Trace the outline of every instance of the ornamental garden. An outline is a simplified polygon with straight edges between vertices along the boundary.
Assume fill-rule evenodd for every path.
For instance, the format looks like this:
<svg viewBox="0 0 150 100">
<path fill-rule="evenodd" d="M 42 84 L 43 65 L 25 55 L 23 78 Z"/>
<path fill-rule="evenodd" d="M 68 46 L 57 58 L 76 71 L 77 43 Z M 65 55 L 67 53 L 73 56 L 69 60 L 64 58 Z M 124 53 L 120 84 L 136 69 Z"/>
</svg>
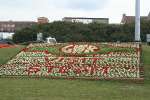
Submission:
<svg viewBox="0 0 150 100">
<path fill-rule="evenodd" d="M 51 44 L 43 43 L 41 44 L 31 44 L 25 48 L 18 54 L 4 65 L 3 64 L 0 68 L 0 76 L 20 76 L 39 77 L 60 78 L 69 78 L 98 79 L 141 79 L 142 77 L 140 73 L 142 68 L 141 63 L 141 48 L 140 44 L 136 43 L 69 43 Z"/>
</svg>

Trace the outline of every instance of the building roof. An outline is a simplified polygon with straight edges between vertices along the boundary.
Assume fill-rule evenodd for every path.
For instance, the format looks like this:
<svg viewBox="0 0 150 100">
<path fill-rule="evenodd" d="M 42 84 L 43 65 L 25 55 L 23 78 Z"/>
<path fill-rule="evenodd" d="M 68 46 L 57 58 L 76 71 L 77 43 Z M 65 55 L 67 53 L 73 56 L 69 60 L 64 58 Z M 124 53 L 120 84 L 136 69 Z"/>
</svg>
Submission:
<svg viewBox="0 0 150 100">
<path fill-rule="evenodd" d="M 126 14 L 123 14 L 123 16 L 121 22 L 121 23 L 125 24 L 126 23 L 131 23 L 135 21 L 135 16 L 126 16 Z M 148 20 L 150 17 L 150 12 L 148 16 L 141 16 L 141 19 Z"/>
<path fill-rule="evenodd" d="M 0 23 L 35 23 L 37 22 L 31 21 L 0 21 Z"/>
<path fill-rule="evenodd" d="M 49 18 L 46 17 L 38 17 L 38 19 L 44 19 L 42 18 L 47 19 Z"/>
<path fill-rule="evenodd" d="M 81 17 L 65 17 L 62 19 L 107 19 L 108 20 L 110 18 L 93 18 Z"/>
</svg>

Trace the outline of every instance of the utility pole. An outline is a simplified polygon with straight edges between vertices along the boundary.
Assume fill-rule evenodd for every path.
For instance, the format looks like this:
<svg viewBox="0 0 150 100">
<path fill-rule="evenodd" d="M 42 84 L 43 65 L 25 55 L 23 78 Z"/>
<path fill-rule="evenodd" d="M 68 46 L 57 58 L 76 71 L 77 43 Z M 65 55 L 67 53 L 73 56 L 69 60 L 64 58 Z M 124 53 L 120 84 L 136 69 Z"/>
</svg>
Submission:
<svg viewBox="0 0 150 100">
<path fill-rule="evenodd" d="M 140 0 L 136 0 L 135 14 L 136 15 L 135 18 L 135 40 L 136 42 L 140 42 L 141 41 L 140 30 Z"/>
</svg>

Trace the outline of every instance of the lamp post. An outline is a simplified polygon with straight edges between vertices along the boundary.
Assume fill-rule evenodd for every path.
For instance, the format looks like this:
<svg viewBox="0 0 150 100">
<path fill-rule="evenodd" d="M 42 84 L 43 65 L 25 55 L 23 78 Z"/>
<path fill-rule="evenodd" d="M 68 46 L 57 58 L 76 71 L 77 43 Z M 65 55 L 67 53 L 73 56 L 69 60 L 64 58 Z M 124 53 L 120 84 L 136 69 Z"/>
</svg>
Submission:
<svg viewBox="0 0 150 100">
<path fill-rule="evenodd" d="M 136 5 L 135 10 L 136 14 L 134 15 L 136 15 L 135 20 L 135 40 L 136 42 L 140 42 L 141 41 L 140 32 L 140 0 L 136 0 Z"/>
</svg>

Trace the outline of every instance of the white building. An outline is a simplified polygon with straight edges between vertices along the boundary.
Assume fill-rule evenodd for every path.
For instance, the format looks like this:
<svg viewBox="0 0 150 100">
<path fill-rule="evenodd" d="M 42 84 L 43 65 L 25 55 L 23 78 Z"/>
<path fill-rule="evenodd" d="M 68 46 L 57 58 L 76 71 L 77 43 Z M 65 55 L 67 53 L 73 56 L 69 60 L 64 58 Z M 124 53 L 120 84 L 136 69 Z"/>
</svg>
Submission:
<svg viewBox="0 0 150 100">
<path fill-rule="evenodd" d="M 109 19 L 107 18 L 92 18 L 78 17 L 65 17 L 61 20 L 68 22 L 80 22 L 85 24 L 94 23 L 101 23 L 108 24 L 109 23 Z"/>
<path fill-rule="evenodd" d="M 0 32 L 0 39 L 12 39 L 13 38 L 13 34 L 15 33 L 2 32 Z"/>
</svg>

